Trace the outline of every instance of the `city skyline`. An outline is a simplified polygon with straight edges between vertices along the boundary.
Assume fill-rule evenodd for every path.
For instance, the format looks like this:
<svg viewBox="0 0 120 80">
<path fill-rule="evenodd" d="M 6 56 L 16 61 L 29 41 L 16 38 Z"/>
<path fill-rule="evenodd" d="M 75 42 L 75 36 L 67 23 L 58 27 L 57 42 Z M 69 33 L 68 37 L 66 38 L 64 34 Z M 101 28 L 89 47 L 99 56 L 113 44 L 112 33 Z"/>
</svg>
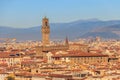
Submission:
<svg viewBox="0 0 120 80">
<path fill-rule="evenodd" d="M 32 40 L 26 41 L 17 41 L 17 38 L 0 38 L 4 42 L 0 42 L 0 80 L 50 80 L 120 80 L 120 40 L 114 39 L 105 40 L 100 37 L 81 39 L 74 41 L 72 41 L 67 38 L 63 41 L 58 41 L 60 40 L 55 41 L 51 41 L 50 38 L 50 33 L 52 32 L 50 29 L 49 21 L 47 17 L 44 17 L 42 20 L 41 35 L 42 33 L 42 41 L 30 41 Z M 34 40 L 33 35 L 29 34 L 30 37 L 31 35 Z M 118 27 L 120 26 L 116 26 L 114 27 Z M 53 36 L 56 34 L 52 34 Z M 62 35 L 63 37 L 66 35 Z M 63 31 L 59 32 L 62 33 L 62 32 Z"/>
<path fill-rule="evenodd" d="M 120 18 L 119 14 L 120 14 L 119 6 L 120 1 L 116 0 L 58 0 L 19 0 L 0 0 L 0 80 L 120 80 Z"/>
<path fill-rule="evenodd" d="M 12 1 L 6 0 L 1 0 L 0 3 L 0 26 L 8 26 L 18 28 L 24 28 L 36 26 L 41 25 L 41 21 L 44 16 L 46 16 L 50 18 L 50 23 L 56 23 L 69 22 L 81 19 L 86 19 L 97 18 L 103 20 L 119 20 L 120 18 L 119 13 L 120 15 L 120 10 L 118 8 L 120 7 L 119 5 L 120 1 L 110 0 L 112 1 L 106 0 L 102 0 L 98 1 L 92 0 L 91 1 L 85 0 L 74 0 L 76 1 L 71 0 L 67 1 L 63 0 L 58 1 L 54 0 L 50 1 L 46 0 L 42 1 L 34 0 L 36 1 L 30 0 L 24 0 L 26 1 L 20 0 L 21 1 L 15 0 L 10 0 Z"/>
</svg>

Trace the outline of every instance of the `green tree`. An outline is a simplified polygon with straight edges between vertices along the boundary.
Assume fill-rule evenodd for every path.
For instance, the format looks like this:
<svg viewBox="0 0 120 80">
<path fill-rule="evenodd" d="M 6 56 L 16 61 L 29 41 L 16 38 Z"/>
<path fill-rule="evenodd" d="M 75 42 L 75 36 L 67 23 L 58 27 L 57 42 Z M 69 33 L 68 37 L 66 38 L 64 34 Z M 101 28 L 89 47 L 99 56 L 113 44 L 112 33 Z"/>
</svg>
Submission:
<svg viewBox="0 0 120 80">
<path fill-rule="evenodd" d="M 5 78 L 7 79 L 5 80 L 15 80 L 15 77 L 11 76 L 9 76 Z"/>
</svg>

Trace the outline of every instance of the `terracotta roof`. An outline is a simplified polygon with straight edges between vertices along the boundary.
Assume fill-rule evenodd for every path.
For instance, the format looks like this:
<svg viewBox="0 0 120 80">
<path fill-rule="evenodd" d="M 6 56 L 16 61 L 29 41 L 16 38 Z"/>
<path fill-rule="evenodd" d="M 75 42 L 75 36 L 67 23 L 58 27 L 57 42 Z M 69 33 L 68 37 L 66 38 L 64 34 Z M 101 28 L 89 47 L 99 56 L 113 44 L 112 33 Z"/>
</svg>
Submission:
<svg viewBox="0 0 120 80">
<path fill-rule="evenodd" d="M 29 77 L 27 76 L 32 76 L 32 74 L 28 72 L 23 72 L 25 73 L 17 73 L 14 75 L 19 76 L 26 76 Z"/>
<path fill-rule="evenodd" d="M 108 57 L 108 55 L 106 55 L 95 53 L 90 53 L 79 51 L 69 51 L 68 54 L 56 54 L 52 57 Z"/>
<path fill-rule="evenodd" d="M 83 46 L 88 46 L 84 44 L 73 43 L 75 44 L 69 44 L 72 45 Z"/>
<path fill-rule="evenodd" d="M 17 54 L 19 53 L 13 52 L 0 52 L 0 58 L 6 58 L 15 57 L 19 57 Z"/>
<path fill-rule="evenodd" d="M 66 77 L 71 78 L 72 78 L 72 75 L 68 75 L 60 74 L 49 74 L 50 77 L 54 77 L 63 78 L 68 78 Z"/>
<path fill-rule="evenodd" d="M 6 63 L 0 63 L 0 67 L 7 67 L 9 65 Z"/>
<path fill-rule="evenodd" d="M 27 64 L 25 65 L 33 64 L 37 64 L 33 61 L 22 61 L 21 64 Z"/>
<path fill-rule="evenodd" d="M 38 73 L 40 74 L 35 74 L 32 76 L 42 76 L 40 77 L 48 76 L 48 74 L 42 74 Z"/>
</svg>

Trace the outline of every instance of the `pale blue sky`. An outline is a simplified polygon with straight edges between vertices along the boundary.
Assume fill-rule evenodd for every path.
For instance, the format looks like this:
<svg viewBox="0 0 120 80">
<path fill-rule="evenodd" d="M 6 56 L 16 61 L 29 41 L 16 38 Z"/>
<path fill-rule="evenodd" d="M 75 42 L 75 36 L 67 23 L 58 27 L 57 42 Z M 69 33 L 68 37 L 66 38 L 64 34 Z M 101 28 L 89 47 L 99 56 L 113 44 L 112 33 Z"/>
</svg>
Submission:
<svg viewBox="0 0 120 80">
<path fill-rule="evenodd" d="M 51 23 L 60 22 L 68 22 L 76 20 L 83 19 L 97 18 L 103 20 L 120 20 L 120 0 L 0 0 L 0 26 L 9 26 L 19 28 L 23 28 L 37 26 L 41 25 L 41 23 L 42 17 L 47 16 L 49 19 Z"/>
</svg>

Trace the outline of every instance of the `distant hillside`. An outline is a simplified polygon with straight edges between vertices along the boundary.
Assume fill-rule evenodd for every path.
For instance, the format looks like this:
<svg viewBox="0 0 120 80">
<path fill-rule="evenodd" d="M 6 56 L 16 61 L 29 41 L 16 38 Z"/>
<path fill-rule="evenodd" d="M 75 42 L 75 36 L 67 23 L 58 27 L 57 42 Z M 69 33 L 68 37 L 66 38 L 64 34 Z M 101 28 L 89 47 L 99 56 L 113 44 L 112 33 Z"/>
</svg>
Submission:
<svg viewBox="0 0 120 80">
<path fill-rule="evenodd" d="M 103 21 L 96 19 L 90 19 L 88 20 L 80 20 L 67 23 L 52 23 L 50 24 L 51 32 L 51 39 L 65 39 L 66 36 L 70 37 L 68 38 L 70 39 L 74 39 L 82 37 L 83 38 L 89 37 L 93 37 L 100 36 L 104 38 L 120 38 L 120 20 Z M 39 26 L 28 28 L 23 28 L 21 29 L 17 28 L 13 28 L 2 26 L 0 26 L 0 38 L 16 38 L 18 40 L 41 40 L 41 26 Z"/>
<path fill-rule="evenodd" d="M 105 38 L 114 38 L 119 39 L 120 37 L 120 24 L 115 24 L 117 25 L 113 24 L 115 25 L 106 26 L 101 28 L 96 28 L 98 29 L 92 30 L 92 31 L 87 33 L 81 36 L 83 37 L 87 37 L 92 36 L 92 37 L 99 36 Z"/>
</svg>

